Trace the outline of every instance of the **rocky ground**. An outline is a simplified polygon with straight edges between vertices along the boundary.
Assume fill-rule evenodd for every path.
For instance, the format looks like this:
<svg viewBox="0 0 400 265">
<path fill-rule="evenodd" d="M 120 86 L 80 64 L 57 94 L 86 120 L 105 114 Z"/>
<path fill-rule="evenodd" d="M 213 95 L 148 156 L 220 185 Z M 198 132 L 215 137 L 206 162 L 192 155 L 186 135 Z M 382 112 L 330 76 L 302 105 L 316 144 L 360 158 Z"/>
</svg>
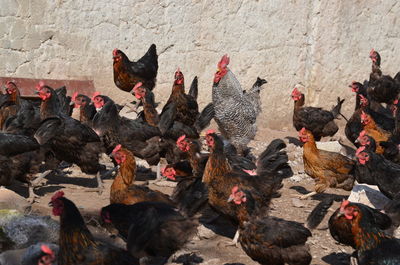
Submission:
<svg viewBox="0 0 400 265">
<path fill-rule="evenodd" d="M 261 130 L 255 140 L 251 144 L 254 153 L 258 154 L 266 147 L 271 140 L 277 137 L 286 139 L 288 143 L 287 149 L 292 167 L 295 175 L 284 181 L 284 186 L 281 191 L 282 196 L 273 200 L 271 211 L 271 215 L 303 223 L 315 205 L 328 196 L 335 194 L 338 201 L 334 203 L 330 210 L 330 214 L 337 208 L 341 199 L 346 197 L 351 193 L 341 190 L 330 189 L 324 194 L 317 195 L 305 200 L 299 200 L 298 196 L 313 190 L 314 181 L 303 173 L 302 156 L 302 149 L 297 145 L 296 134 L 292 131 L 281 131 Z M 13 204 L 20 211 L 26 210 L 31 214 L 44 216 L 51 215 L 51 211 L 47 204 L 55 191 L 62 189 L 68 198 L 75 202 L 85 217 L 93 232 L 101 237 L 119 244 L 124 245 L 120 240 L 112 239 L 109 233 L 98 224 L 98 214 L 101 207 L 109 204 L 109 191 L 113 178 L 105 179 L 105 192 L 101 195 L 90 191 L 96 184 L 95 178 L 81 173 L 75 165 L 64 170 L 62 175 L 50 174 L 42 187 L 35 190 L 41 197 L 30 207 L 23 202 Z M 201 227 L 197 236 L 193 238 L 187 246 L 176 254 L 169 264 L 213 264 L 217 265 L 226 264 L 244 264 L 249 265 L 256 264 L 242 251 L 241 247 L 225 246 L 232 239 L 216 234 L 204 227 Z M 327 221 L 329 214 L 316 230 L 311 231 L 313 235 L 308 242 L 313 258 L 312 264 L 328 264 L 337 265 L 349 263 L 349 256 L 352 252 L 351 248 L 337 244 L 331 237 L 327 228 Z M 174 183 L 165 180 L 166 185 L 158 186 L 151 184 L 151 188 L 158 189 L 166 193 L 171 193 Z M 9 188 L 27 198 L 27 189 L 18 182 Z M 154 178 L 154 174 L 144 174 L 137 178 L 141 181 L 149 178 Z M 324 144 L 330 148 L 338 148 L 338 144 Z M 4 209 L 6 204 L 1 205 L 1 201 L 8 200 L 0 196 L 0 206 Z M 111 168 L 111 164 L 104 159 L 107 166 Z M 227 231 L 232 237 L 234 231 Z M 341 151 L 345 149 L 339 147 Z"/>
</svg>

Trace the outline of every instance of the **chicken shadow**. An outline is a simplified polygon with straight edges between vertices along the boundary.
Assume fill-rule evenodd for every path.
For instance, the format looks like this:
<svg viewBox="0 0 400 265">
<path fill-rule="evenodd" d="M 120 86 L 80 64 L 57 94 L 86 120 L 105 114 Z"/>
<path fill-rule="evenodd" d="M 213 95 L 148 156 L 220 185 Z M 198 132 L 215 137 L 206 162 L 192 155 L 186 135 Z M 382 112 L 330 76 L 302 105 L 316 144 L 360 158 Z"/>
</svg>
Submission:
<svg viewBox="0 0 400 265">
<path fill-rule="evenodd" d="M 93 176 L 92 174 L 91 178 L 80 177 L 72 176 L 67 173 L 63 172 L 63 174 L 54 174 L 54 172 L 53 172 L 47 176 L 46 177 L 47 181 L 47 185 L 60 184 L 69 184 L 86 187 L 89 188 L 96 188 L 97 186 L 97 181 L 94 174 Z"/>
<path fill-rule="evenodd" d="M 25 183 L 19 182 L 21 181 L 14 180 L 12 184 L 9 186 L 7 186 L 7 189 L 14 191 L 16 193 L 21 196 L 25 198 L 29 198 L 29 194 L 28 185 Z M 59 190 L 66 187 L 63 186 L 57 185 L 48 187 L 44 186 L 42 187 L 37 187 L 34 191 L 36 195 L 42 196 L 48 193 L 53 193 L 58 190 Z"/>
<path fill-rule="evenodd" d="M 351 255 L 350 254 L 341 252 L 339 253 L 333 252 L 335 253 L 330 253 L 330 254 L 323 257 L 321 259 L 328 264 L 333 265 L 346 265 L 350 264 L 350 259 Z"/>
<path fill-rule="evenodd" d="M 287 139 L 290 144 L 295 144 L 293 145 L 298 146 L 302 147 L 303 145 L 303 144 L 298 138 L 290 136 L 286 136 L 285 139 Z"/>
<path fill-rule="evenodd" d="M 185 253 L 187 254 L 183 254 L 173 259 L 172 262 L 179 264 L 188 265 L 199 264 L 203 262 L 204 260 L 203 258 L 194 253 Z"/>
<path fill-rule="evenodd" d="M 333 199 L 335 201 L 340 202 L 348 197 L 347 195 L 341 195 L 329 193 L 318 193 L 310 197 L 314 200 L 322 201 L 329 198 Z M 292 189 L 303 195 L 310 193 L 312 191 L 309 191 L 305 188 L 302 186 L 293 186 L 289 188 Z"/>
</svg>

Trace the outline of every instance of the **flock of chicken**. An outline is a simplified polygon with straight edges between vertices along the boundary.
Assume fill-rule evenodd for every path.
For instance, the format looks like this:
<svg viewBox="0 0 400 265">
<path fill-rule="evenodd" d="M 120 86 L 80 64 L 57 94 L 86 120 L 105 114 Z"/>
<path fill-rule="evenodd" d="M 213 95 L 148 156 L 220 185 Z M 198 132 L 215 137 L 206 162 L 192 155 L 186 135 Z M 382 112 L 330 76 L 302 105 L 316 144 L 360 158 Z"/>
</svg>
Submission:
<svg viewBox="0 0 400 265">
<path fill-rule="evenodd" d="M 59 250 L 57 254 L 44 244 L 38 248 L 36 253 L 25 258 L 23 264 L 163 264 L 194 235 L 199 223 L 211 224 L 221 217 L 238 229 L 233 244 L 239 242 L 246 253 L 259 264 L 310 264 L 312 259 L 306 241 L 311 235 L 311 231 L 299 223 L 269 216 L 268 209 L 272 199 L 279 196 L 283 179 L 292 175 L 283 141 L 275 138 L 255 160 L 247 145 L 256 135 L 256 118 L 261 110 L 260 91 L 267 80 L 258 78 L 250 90 L 244 91 L 229 67 L 229 59 L 225 54 L 220 61 L 213 80 L 212 101 L 200 113 L 197 102 L 197 77 L 193 81 L 189 91 L 185 93 L 184 75 L 179 69 L 175 72 L 171 95 L 159 114 L 153 93 L 159 64 L 154 43 L 142 58 L 132 63 L 121 50 L 113 50 L 114 83 L 120 89 L 134 94 L 137 100 L 135 106 L 138 116 L 135 120 L 120 116 L 121 107 L 108 97 L 96 92 L 92 97 L 76 93 L 70 98 L 65 88 L 54 89 L 41 82 L 36 86 L 41 102 L 39 107 L 32 101 L 21 99 L 16 83 L 6 82 L 4 95 L 0 95 L 0 185 L 9 185 L 14 178 L 29 184 L 29 201 L 35 200 L 34 188 L 47 174 L 74 163 L 85 173 L 96 175 L 99 193 L 103 190 L 102 177 L 110 173 L 99 161 L 101 153 L 107 153 L 111 158 L 117 171 L 110 190 L 110 205 L 102 208 L 100 216 L 105 224 L 114 226 L 126 244 L 126 249 L 119 249 L 94 239 L 74 202 L 66 198 L 63 191 L 56 192 L 50 203 L 54 215 L 60 217 Z M 294 102 L 293 123 L 303 144 L 305 172 L 316 180 L 315 191 L 302 197 L 307 198 L 330 187 L 351 190 L 355 181 L 375 185 L 391 200 L 382 213 L 365 205 L 343 201 L 340 208 L 330 217 L 329 228 L 334 239 L 355 249 L 354 257 L 358 264 L 400 264 L 400 242 L 383 231 L 400 223 L 399 208 L 400 166 L 398 116 L 400 84 L 400 73 L 394 79 L 381 73 L 379 53 L 371 51 L 372 71 L 369 81 L 364 84 L 353 82 L 351 86 L 357 97 L 355 112 L 346 125 L 346 136 L 358 148 L 353 159 L 340 154 L 317 149 L 315 142 L 325 136 L 332 136 L 339 130 L 334 120 L 339 115 L 344 100 L 338 99 L 338 104 L 330 111 L 304 106 L 304 95 L 296 87 L 291 94 Z M 161 171 L 164 176 L 177 183 L 171 196 L 134 183 L 137 169 L 135 157 L 143 158 L 151 166 L 159 165 L 161 157 L 170 163 Z M 325 215 L 333 200 L 327 200 L 317 205 L 306 222 L 310 229 L 316 227 Z M 202 151 L 201 133 L 209 124 L 212 118 L 216 121 L 220 134 L 211 129 L 204 133 L 209 152 Z M 79 108 L 79 120 L 71 117 L 73 108 Z"/>
</svg>

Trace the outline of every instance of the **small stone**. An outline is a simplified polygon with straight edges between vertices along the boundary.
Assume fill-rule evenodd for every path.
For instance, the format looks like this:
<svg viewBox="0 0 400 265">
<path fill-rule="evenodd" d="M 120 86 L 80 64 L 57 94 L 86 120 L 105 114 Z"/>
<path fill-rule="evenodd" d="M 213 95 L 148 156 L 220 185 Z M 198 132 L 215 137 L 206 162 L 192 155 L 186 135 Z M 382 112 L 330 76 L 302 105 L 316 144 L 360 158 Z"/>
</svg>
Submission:
<svg viewBox="0 0 400 265">
<path fill-rule="evenodd" d="M 20 213 L 24 213 L 28 212 L 31 208 L 31 205 L 26 201 L 27 200 L 13 191 L 10 190 L 3 187 L 1 187 L 0 190 L 0 209 L 14 209 L 20 212 Z"/>
<path fill-rule="evenodd" d="M 210 229 L 209 229 L 203 225 L 199 225 L 198 228 L 197 234 L 200 240 L 201 239 L 211 239 L 215 237 L 217 235 Z"/>
<path fill-rule="evenodd" d="M 391 200 L 388 198 L 380 192 L 377 186 L 364 184 L 355 184 L 348 199 L 348 200 L 352 202 L 361 203 L 377 209 L 383 209 L 386 204 Z"/>
<path fill-rule="evenodd" d="M 296 198 L 292 198 L 292 203 L 294 207 L 300 208 L 304 208 L 306 206 L 300 199 Z"/>
</svg>

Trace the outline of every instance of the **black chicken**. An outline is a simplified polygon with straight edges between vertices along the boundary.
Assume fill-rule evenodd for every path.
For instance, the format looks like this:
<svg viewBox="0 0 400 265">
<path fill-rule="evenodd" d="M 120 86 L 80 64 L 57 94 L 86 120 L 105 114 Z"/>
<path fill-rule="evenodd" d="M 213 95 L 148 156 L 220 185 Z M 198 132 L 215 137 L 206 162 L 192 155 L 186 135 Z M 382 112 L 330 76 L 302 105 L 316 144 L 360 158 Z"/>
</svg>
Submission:
<svg viewBox="0 0 400 265">
<path fill-rule="evenodd" d="M 171 205 L 159 202 L 142 202 L 131 205 L 119 204 L 112 204 L 101 209 L 101 216 L 106 223 L 112 223 L 118 230 L 122 237 L 126 239 L 128 251 L 134 256 L 138 258 L 145 257 L 156 257 L 166 259 L 178 250 L 194 235 L 197 225 L 197 221 L 186 218 L 175 208 Z"/>
</svg>

